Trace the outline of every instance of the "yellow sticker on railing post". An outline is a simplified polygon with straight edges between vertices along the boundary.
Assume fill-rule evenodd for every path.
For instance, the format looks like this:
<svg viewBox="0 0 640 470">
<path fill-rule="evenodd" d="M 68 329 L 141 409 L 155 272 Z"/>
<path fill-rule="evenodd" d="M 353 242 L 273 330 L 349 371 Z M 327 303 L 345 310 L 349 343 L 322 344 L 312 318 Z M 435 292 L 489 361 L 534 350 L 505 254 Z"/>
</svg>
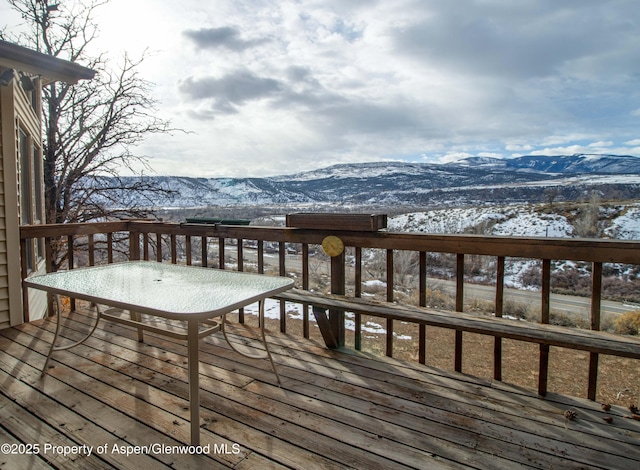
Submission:
<svg viewBox="0 0 640 470">
<path fill-rule="evenodd" d="M 344 243 L 339 237 L 331 235 L 324 238 L 322 242 L 322 248 L 325 254 L 331 257 L 339 256 L 344 250 Z"/>
</svg>

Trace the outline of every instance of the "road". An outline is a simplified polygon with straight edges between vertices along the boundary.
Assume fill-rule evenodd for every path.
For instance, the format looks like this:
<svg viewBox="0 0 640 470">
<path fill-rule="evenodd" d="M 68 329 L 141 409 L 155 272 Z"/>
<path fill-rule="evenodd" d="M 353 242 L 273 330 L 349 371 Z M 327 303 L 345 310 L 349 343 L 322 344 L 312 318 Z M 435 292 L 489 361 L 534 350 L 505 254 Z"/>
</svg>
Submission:
<svg viewBox="0 0 640 470">
<path fill-rule="evenodd" d="M 588 317 L 590 313 L 590 298 L 556 294 L 551 294 L 550 303 L 550 308 L 556 311 L 577 314 L 582 314 Z M 540 305 L 541 301 L 541 296 L 540 292 L 505 288 L 504 293 L 505 297 L 505 301 L 512 301 L 520 303 L 535 305 Z M 464 288 L 465 290 L 465 299 L 477 299 L 491 302 L 495 301 L 495 287 L 467 283 Z M 640 306 L 613 301 L 603 300 L 601 303 L 601 312 L 605 315 L 607 314 L 616 315 L 640 308 Z M 432 282 L 444 292 L 455 295 L 455 281 L 435 280 Z"/>
<path fill-rule="evenodd" d="M 552 311 L 573 315 L 580 315 L 587 320 L 590 314 L 590 298 L 556 294 L 551 294 L 550 305 Z M 541 293 L 535 291 L 504 288 L 505 302 L 513 302 L 526 305 L 537 306 L 541 305 Z M 495 302 L 495 287 L 483 285 L 465 283 L 465 301 L 479 300 L 491 302 Z M 602 300 L 601 305 L 601 313 L 603 318 L 609 315 L 617 315 L 634 310 L 640 309 L 640 305 L 628 304 L 614 301 Z M 454 296 L 456 283 L 453 281 L 429 278 L 428 283 L 430 287 Z M 330 270 L 329 263 L 325 257 L 312 258 L 310 263 L 315 272 L 329 274 Z M 301 255 L 288 255 L 286 261 L 287 270 L 301 272 L 302 268 Z M 264 253 L 264 260 L 265 266 L 277 268 L 279 263 L 278 254 Z M 244 247 L 243 256 L 246 262 L 257 263 L 257 251 L 253 249 Z M 235 262 L 236 256 L 235 248 L 227 250 L 230 257 L 230 262 Z M 347 277 L 353 278 L 353 268 L 347 266 Z M 209 251 L 217 254 L 217 244 L 212 244 Z"/>
</svg>

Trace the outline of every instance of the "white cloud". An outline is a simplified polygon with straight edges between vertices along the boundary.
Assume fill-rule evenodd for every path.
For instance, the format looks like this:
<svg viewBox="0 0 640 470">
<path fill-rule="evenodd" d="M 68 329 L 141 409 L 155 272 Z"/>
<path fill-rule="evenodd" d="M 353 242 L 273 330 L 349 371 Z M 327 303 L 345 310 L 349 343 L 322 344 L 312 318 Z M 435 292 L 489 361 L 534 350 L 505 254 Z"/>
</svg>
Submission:
<svg viewBox="0 0 640 470">
<path fill-rule="evenodd" d="M 559 135 L 551 135 L 545 138 L 540 141 L 539 146 L 551 146 L 569 143 L 577 141 L 592 140 L 594 136 L 586 134 L 576 133 L 571 134 Z"/>
<path fill-rule="evenodd" d="M 516 152 L 528 151 L 533 150 L 533 146 L 529 144 L 513 143 L 508 143 L 504 146 L 507 151 Z"/>
<path fill-rule="evenodd" d="M 569 155 L 585 153 L 593 153 L 593 149 L 587 146 L 579 145 L 570 145 L 572 146 L 558 147 L 548 147 L 532 151 L 530 155 Z"/>
<path fill-rule="evenodd" d="M 138 150 L 152 156 L 149 163 L 160 173 L 218 176 L 266 175 L 320 167 L 337 162 L 394 159 L 450 160 L 473 155 L 498 157 L 516 154 L 618 152 L 637 153 L 640 101 L 636 78 L 640 65 L 640 11 L 634 3 L 608 0 L 514 2 L 502 3 L 465 0 L 450 2 L 351 0 L 302 0 L 295 2 L 220 0 L 215 2 L 154 0 L 113 0 L 101 8 L 96 18 L 102 32 L 99 48 L 117 56 L 126 50 L 136 55 L 148 47 L 153 52 L 140 71 L 145 78 L 157 84 L 153 95 L 162 102 L 158 113 L 192 134 L 149 138 Z M 0 2 L 0 22 L 15 22 Z"/>
<path fill-rule="evenodd" d="M 588 147 L 593 148 L 602 148 L 611 147 L 615 143 L 611 141 L 597 141 L 599 142 L 595 142 L 588 144 Z"/>
<path fill-rule="evenodd" d="M 464 152 L 456 152 L 454 153 L 450 153 L 443 156 L 438 160 L 443 163 L 447 163 L 456 161 L 471 157 L 474 155 Z"/>
</svg>

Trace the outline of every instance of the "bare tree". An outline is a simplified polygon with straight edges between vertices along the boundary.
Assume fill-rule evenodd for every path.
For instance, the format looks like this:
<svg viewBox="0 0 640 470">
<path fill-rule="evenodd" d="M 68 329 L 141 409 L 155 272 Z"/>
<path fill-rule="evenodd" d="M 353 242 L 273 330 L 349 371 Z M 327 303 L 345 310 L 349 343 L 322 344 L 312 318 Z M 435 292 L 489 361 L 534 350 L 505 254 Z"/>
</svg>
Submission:
<svg viewBox="0 0 640 470">
<path fill-rule="evenodd" d="M 404 286 L 408 286 L 413 278 L 417 275 L 419 266 L 419 256 L 417 252 L 402 250 L 397 250 L 394 254 L 393 263 L 394 261 L 394 272 L 398 277 L 399 285 Z"/>
<path fill-rule="evenodd" d="M 138 70 L 145 57 L 134 59 L 125 55 L 117 68 L 112 68 L 103 54 L 92 55 L 91 46 L 97 36 L 98 29 L 93 19 L 97 9 L 109 0 L 96 0 L 50 5 L 47 0 L 7 0 L 10 5 L 23 16 L 27 30 L 12 38 L 26 46 L 52 56 L 79 63 L 98 72 L 93 80 L 71 85 L 60 83 L 48 84 L 43 91 L 44 140 L 43 144 L 46 217 L 48 223 L 82 222 L 126 216 L 148 216 L 148 211 L 136 206 L 138 199 L 130 197 L 133 192 L 147 194 L 163 190 L 144 177 L 121 178 L 124 169 L 133 172 L 134 165 L 148 168 L 146 157 L 134 154 L 132 148 L 150 134 L 170 132 L 169 123 L 156 116 L 156 101 L 150 97 L 151 83 L 140 77 Z"/>
<path fill-rule="evenodd" d="M 599 212 L 601 204 L 601 199 L 599 194 L 597 191 L 593 191 L 590 195 L 589 201 L 583 204 L 579 209 L 576 217 L 573 223 L 575 233 L 580 237 L 589 238 L 601 238 L 602 232 L 599 221 Z"/>
<path fill-rule="evenodd" d="M 553 208 L 554 202 L 561 194 L 561 189 L 559 186 L 547 187 L 543 192 L 543 196 L 544 200 L 548 203 L 548 211 L 553 213 Z"/>
</svg>

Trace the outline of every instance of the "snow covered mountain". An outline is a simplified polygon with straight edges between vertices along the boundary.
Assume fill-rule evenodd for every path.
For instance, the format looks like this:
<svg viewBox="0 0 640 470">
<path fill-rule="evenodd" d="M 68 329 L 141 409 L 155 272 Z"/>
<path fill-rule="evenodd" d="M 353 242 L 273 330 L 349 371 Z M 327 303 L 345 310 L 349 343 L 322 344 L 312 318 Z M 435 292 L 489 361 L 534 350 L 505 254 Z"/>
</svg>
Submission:
<svg viewBox="0 0 640 470">
<path fill-rule="evenodd" d="M 510 159 L 504 159 L 485 157 L 472 157 L 448 164 L 452 166 L 458 165 L 478 168 L 511 169 L 520 171 L 525 170 L 536 172 L 563 174 L 591 174 L 595 173 L 602 174 L 619 174 L 640 173 L 640 158 L 631 156 L 588 154 L 576 154 L 569 156 L 526 156 Z"/>
<path fill-rule="evenodd" d="M 171 191 L 171 195 L 147 194 L 132 202 L 132 194 L 112 195 L 111 200 L 127 200 L 144 207 L 190 207 L 252 205 L 307 205 L 311 204 L 339 206 L 419 206 L 432 207 L 456 205 L 474 205 L 509 201 L 514 202 L 543 202 L 546 188 L 556 188 L 556 200 L 575 200 L 587 197 L 594 189 L 603 198 L 640 199 L 640 158 L 631 156 L 581 155 L 567 156 L 526 156 L 513 159 L 470 158 L 446 164 L 431 164 L 396 162 L 382 162 L 336 165 L 317 170 L 282 176 L 261 178 L 218 178 L 150 177 L 154 182 Z"/>
</svg>

